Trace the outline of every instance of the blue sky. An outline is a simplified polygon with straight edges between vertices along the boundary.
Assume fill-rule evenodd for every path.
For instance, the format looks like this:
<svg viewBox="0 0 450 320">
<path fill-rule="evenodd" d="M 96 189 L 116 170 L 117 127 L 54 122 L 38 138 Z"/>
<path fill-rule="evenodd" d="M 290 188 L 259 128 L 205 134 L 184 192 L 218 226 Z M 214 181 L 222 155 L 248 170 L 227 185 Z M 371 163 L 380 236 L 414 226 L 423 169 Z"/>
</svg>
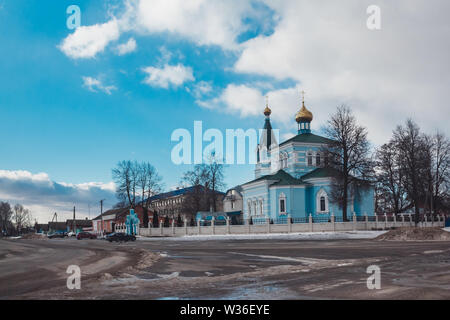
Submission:
<svg viewBox="0 0 450 320">
<path fill-rule="evenodd" d="M 182 174 L 190 167 L 171 164 L 170 154 L 174 144 L 169 138 L 175 129 L 185 128 L 191 131 L 195 120 L 203 120 L 203 127 L 220 129 L 259 128 L 263 125 L 264 96 L 268 93 L 273 113 L 273 126 L 281 129 L 283 139 L 295 133 L 294 116 L 299 107 L 301 89 L 307 90 L 307 106 L 315 114 L 314 129 L 320 128 L 338 104 L 347 103 L 353 108 L 359 120 L 369 128 L 371 140 L 377 145 L 386 141 L 394 127 L 425 104 L 432 112 L 415 120 L 426 130 L 445 129 L 443 120 L 435 115 L 445 111 L 442 101 L 448 101 L 448 45 L 440 40 L 446 37 L 445 25 L 439 17 L 446 11 L 429 9 L 425 1 L 399 1 L 395 4 L 385 1 L 378 1 L 382 9 L 384 27 L 376 33 L 365 28 L 369 1 L 352 1 L 339 6 L 330 1 L 319 4 L 303 1 L 160 1 L 156 0 L 70 1 L 0 0 L 0 103 L 1 121 L 0 200 L 26 203 L 36 216 L 44 221 L 56 210 L 67 213 L 76 204 L 85 215 L 88 203 L 97 206 L 97 197 L 108 197 L 107 207 L 114 204 L 111 170 L 119 160 L 149 161 L 160 172 L 168 189 L 177 185 Z M 233 165 L 226 168 L 226 182 L 228 187 L 250 180 L 254 174 L 252 165 Z M 74 31 L 66 27 L 66 8 L 74 3 L 81 8 L 81 27 Z M 38 184 L 46 180 L 63 191 L 40 193 Z M 32 197 L 27 194 L 27 188 L 19 188 L 10 181 L 18 181 L 30 187 Z M 403 36 L 406 28 L 416 37 Z M 449 6 L 446 2 L 435 1 L 442 8 Z M 410 21 L 427 21 L 419 26 Z M 383 112 L 391 112 L 388 118 Z"/>
</svg>

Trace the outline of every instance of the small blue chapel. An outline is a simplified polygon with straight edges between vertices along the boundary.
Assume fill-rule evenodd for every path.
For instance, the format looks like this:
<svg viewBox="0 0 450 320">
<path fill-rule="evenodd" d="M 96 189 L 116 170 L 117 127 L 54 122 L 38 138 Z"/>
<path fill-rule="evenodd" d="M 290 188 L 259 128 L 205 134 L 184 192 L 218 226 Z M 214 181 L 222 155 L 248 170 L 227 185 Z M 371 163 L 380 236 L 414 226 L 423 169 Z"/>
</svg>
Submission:
<svg viewBox="0 0 450 320">
<path fill-rule="evenodd" d="M 330 199 L 330 192 L 334 170 L 326 167 L 323 152 L 324 148 L 333 141 L 326 138 L 312 133 L 311 126 L 313 115 L 305 106 L 305 102 L 303 97 L 302 106 L 295 119 L 298 124 L 298 134 L 290 139 L 278 144 L 275 137 L 270 120 L 271 111 L 268 102 L 264 111 L 265 121 L 263 132 L 257 150 L 257 163 L 255 169 L 255 179 L 242 185 L 244 219 L 251 219 L 255 222 L 259 220 L 287 218 L 289 216 L 295 220 L 300 217 L 304 222 L 311 215 L 315 221 L 328 221 L 333 213 L 337 222 L 342 220 L 342 211 L 337 204 L 332 203 Z M 354 213 L 357 216 L 374 216 L 374 190 L 371 186 L 360 190 L 356 190 L 347 208 L 347 217 L 351 219 Z"/>
</svg>

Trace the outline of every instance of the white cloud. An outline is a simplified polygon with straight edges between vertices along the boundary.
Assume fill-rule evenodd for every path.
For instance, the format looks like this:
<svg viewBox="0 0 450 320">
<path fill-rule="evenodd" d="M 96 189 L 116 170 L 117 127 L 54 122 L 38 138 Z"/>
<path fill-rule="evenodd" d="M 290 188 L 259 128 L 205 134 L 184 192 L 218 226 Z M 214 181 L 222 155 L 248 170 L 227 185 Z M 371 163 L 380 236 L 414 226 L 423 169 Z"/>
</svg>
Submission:
<svg viewBox="0 0 450 320">
<path fill-rule="evenodd" d="M 200 81 L 193 86 L 193 92 L 192 90 L 193 96 L 197 99 L 202 99 L 205 97 L 210 95 L 213 91 L 212 83 L 210 82 L 204 81 Z"/>
<path fill-rule="evenodd" d="M 117 89 L 115 86 L 111 85 L 108 86 L 103 84 L 101 80 L 95 78 L 83 76 L 83 86 L 87 88 L 90 91 L 95 92 L 99 92 L 96 90 L 99 90 L 109 95 L 111 95 L 112 91 Z"/>
<path fill-rule="evenodd" d="M 33 174 L 27 171 L 16 171 L 0 170 L 0 201 L 9 201 L 11 204 L 20 203 L 31 209 L 32 214 L 34 218 L 41 222 L 46 222 L 51 218 L 51 213 L 58 212 L 58 219 L 62 220 L 71 217 L 73 206 L 77 207 L 78 216 L 87 216 L 88 212 L 88 207 L 92 206 L 91 218 L 99 214 L 99 210 L 96 206 L 100 199 L 106 199 L 106 207 L 112 207 L 117 201 L 115 198 L 115 186 L 113 182 L 106 183 L 96 182 L 92 182 L 77 184 L 66 183 L 62 182 L 58 183 L 51 180 L 48 174 L 44 173 Z"/>
<path fill-rule="evenodd" d="M 111 42 L 119 39 L 120 33 L 119 23 L 117 19 L 114 18 L 106 23 L 87 26 L 81 26 L 76 29 L 75 32 L 66 37 L 60 45 L 59 48 L 68 56 L 74 59 L 85 58 L 94 58 L 98 53 L 103 52 L 106 46 Z"/>
<path fill-rule="evenodd" d="M 236 49 L 236 37 L 245 30 L 245 25 L 242 20 L 250 10 L 251 6 L 249 1 L 233 0 L 219 0 L 215 1 L 203 0 L 136 0 L 131 1 L 135 17 L 134 27 L 141 32 L 154 33 L 166 32 L 186 38 L 200 45 L 217 45 L 229 49 Z"/>
<path fill-rule="evenodd" d="M 171 65 L 165 64 L 164 67 L 160 68 L 150 66 L 142 69 L 148 76 L 144 79 L 144 83 L 154 87 L 159 87 L 167 89 L 171 85 L 177 87 L 188 81 L 195 81 L 193 74 L 192 68 L 185 66 L 181 64 L 175 65 Z"/>
<path fill-rule="evenodd" d="M 265 107 L 265 96 L 269 96 L 269 104 L 272 111 L 272 118 L 287 128 L 292 127 L 292 123 L 295 118 L 295 114 L 300 107 L 300 90 L 298 86 L 284 89 L 278 89 L 262 92 L 259 87 L 248 84 L 239 85 L 229 84 L 218 97 L 207 100 L 198 100 L 197 103 L 201 106 L 206 108 L 222 110 L 229 113 L 238 115 L 241 117 L 263 117 L 263 111 Z"/>
<path fill-rule="evenodd" d="M 269 76 L 280 80 L 291 79 L 300 84 L 307 93 L 306 98 L 308 106 L 315 116 L 314 127 L 318 128 L 340 103 L 347 103 L 352 107 L 359 121 L 368 127 L 371 139 L 377 144 L 387 141 L 395 125 L 403 122 L 408 117 L 413 117 L 425 130 L 434 131 L 436 127 L 449 131 L 439 114 L 447 114 L 447 103 L 449 99 L 450 66 L 448 62 L 449 46 L 448 41 L 442 41 L 448 37 L 447 16 L 450 6 L 446 0 L 431 4 L 424 1 L 390 1 L 384 0 L 377 3 L 381 8 L 382 30 L 372 32 L 366 28 L 366 9 L 370 1 L 327 2 L 309 1 L 270 1 L 266 2 L 282 17 L 271 36 L 260 36 L 244 43 L 242 53 L 234 67 L 235 72 Z M 285 122 L 292 121 L 292 111 L 281 116 Z M 279 114 L 274 105 L 273 118 Z"/>
<path fill-rule="evenodd" d="M 102 51 L 112 42 L 118 40 L 122 32 L 136 32 L 142 34 L 167 33 L 187 39 L 199 45 L 216 45 L 228 49 L 238 50 L 237 37 L 248 28 L 243 21 L 247 14 L 251 13 L 251 5 L 250 1 L 232 0 L 218 0 L 213 2 L 208 0 L 124 0 L 124 8 L 118 16 L 113 16 L 107 23 L 78 27 L 76 31 L 65 38 L 59 47 L 66 55 L 74 59 L 85 58 L 93 58 Z M 128 44 L 132 47 L 132 43 Z"/>
<path fill-rule="evenodd" d="M 137 47 L 137 46 L 136 42 L 134 38 L 130 38 L 126 43 L 121 44 L 116 47 L 117 54 L 121 56 L 135 51 Z"/>
<path fill-rule="evenodd" d="M 293 80 L 307 92 L 307 103 L 315 117 L 313 127 L 318 128 L 339 103 L 347 103 L 353 108 L 360 122 L 368 126 L 372 140 L 377 143 L 386 141 L 395 125 L 404 121 L 406 117 L 413 116 L 425 130 L 431 131 L 438 127 L 450 133 L 450 129 L 439 115 L 447 113 L 446 107 L 449 99 L 450 69 L 447 19 L 450 3 L 444 0 L 437 0 L 431 5 L 421 0 L 377 1 L 381 9 L 382 21 L 381 30 L 371 31 L 366 28 L 367 13 L 366 9 L 373 2 L 366 0 L 351 0 L 344 3 L 333 1 L 286 0 L 282 1 L 202 0 L 125 0 L 125 10 L 106 23 L 78 29 L 63 41 L 61 49 L 72 58 L 93 57 L 124 32 L 134 32 L 141 35 L 166 33 L 173 38 L 186 39 L 198 45 L 216 45 L 226 50 L 231 49 L 239 57 L 232 70 L 238 73 L 271 77 L 277 80 Z M 232 84 L 216 99 L 195 96 L 201 106 L 212 108 L 215 103 L 227 103 L 229 110 L 242 115 L 253 116 L 257 114 L 255 107 L 245 106 L 242 112 L 237 110 L 237 105 L 244 105 L 236 98 L 243 97 L 253 104 L 260 100 L 256 91 L 275 90 L 254 83 L 243 86 Z M 254 21 L 249 24 L 249 17 L 261 17 L 254 20 L 265 30 L 274 29 L 270 35 L 262 34 L 241 44 L 236 40 L 250 27 L 254 27 Z M 162 75 L 165 70 L 149 66 L 147 84 L 167 88 L 172 82 Z M 291 125 L 292 115 L 298 107 L 298 101 L 290 98 L 294 103 L 289 106 L 277 106 L 282 109 L 289 108 L 289 112 L 280 115 L 274 110 L 273 118 L 280 117 L 281 122 Z M 271 19 L 265 14 L 258 15 L 256 3 L 263 3 L 273 10 L 275 18 Z M 170 65 L 160 61 L 158 65 Z"/>
</svg>

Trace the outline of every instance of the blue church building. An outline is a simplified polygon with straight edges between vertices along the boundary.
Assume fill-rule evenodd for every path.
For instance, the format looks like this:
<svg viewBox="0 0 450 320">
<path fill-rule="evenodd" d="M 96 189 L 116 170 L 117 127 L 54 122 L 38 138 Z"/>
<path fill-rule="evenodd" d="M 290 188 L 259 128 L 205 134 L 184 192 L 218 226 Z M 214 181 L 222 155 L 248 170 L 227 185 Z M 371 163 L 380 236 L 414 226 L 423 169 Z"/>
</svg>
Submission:
<svg viewBox="0 0 450 320">
<path fill-rule="evenodd" d="M 307 109 L 303 97 L 302 106 L 295 119 L 298 124 L 298 134 L 290 139 L 278 144 L 275 137 L 270 120 L 271 110 L 267 104 L 264 111 L 265 119 L 264 130 L 257 149 L 257 163 L 255 169 L 255 179 L 242 185 L 244 219 L 250 219 L 254 221 L 270 219 L 274 220 L 286 218 L 290 216 L 294 221 L 298 220 L 305 221 L 311 215 L 315 221 L 328 221 L 333 213 L 337 222 L 342 220 L 342 209 L 330 200 L 330 193 L 333 175 L 337 171 L 326 167 L 323 152 L 324 148 L 332 141 L 324 137 L 311 133 L 311 123 L 314 115 Z M 359 216 L 374 216 L 374 191 L 372 187 L 356 190 L 348 204 L 347 215 L 349 219 L 354 215 Z"/>
</svg>

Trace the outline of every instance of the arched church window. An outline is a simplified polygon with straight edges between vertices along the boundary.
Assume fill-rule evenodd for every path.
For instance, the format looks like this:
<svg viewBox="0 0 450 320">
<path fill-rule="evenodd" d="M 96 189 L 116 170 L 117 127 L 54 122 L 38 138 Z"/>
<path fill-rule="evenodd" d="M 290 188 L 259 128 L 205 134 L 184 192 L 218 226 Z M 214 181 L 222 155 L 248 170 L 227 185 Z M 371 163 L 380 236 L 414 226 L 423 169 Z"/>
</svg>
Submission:
<svg viewBox="0 0 450 320">
<path fill-rule="evenodd" d="M 329 211 L 329 205 L 328 196 L 324 189 L 322 189 L 317 193 L 316 200 L 316 208 L 317 213 L 328 213 Z"/>
<path fill-rule="evenodd" d="M 281 193 L 279 197 L 279 213 L 281 214 L 285 214 L 286 212 L 286 195 L 285 197 L 284 193 Z"/>
<path fill-rule="evenodd" d="M 313 164 L 313 156 L 311 152 L 308 152 L 307 157 L 307 164 L 308 166 L 312 166 Z"/>
<path fill-rule="evenodd" d="M 325 197 L 322 196 L 320 199 L 320 211 L 326 211 L 326 206 Z"/>
</svg>

